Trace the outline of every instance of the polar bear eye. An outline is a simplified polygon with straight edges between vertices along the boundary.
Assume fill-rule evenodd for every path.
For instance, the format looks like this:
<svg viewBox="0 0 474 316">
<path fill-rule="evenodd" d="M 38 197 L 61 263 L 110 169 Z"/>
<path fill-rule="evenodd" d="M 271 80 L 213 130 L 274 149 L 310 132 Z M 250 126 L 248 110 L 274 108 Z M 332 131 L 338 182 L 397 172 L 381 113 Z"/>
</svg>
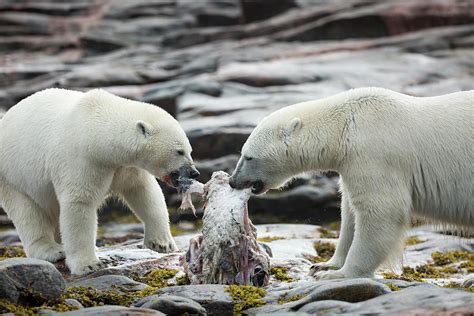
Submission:
<svg viewBox="0 0 474 316">
<path fill-rule="evenodd" d="M 252 157 L 245 157 L 245 160 L 249 161 L 253 159 Z"/>
<path fill-rule="evenodd" d="M 177 151 L 178 155 L 183 156 L 184 156 L 184 151 L 183 150 L 179 150 Z"/>
</svg>

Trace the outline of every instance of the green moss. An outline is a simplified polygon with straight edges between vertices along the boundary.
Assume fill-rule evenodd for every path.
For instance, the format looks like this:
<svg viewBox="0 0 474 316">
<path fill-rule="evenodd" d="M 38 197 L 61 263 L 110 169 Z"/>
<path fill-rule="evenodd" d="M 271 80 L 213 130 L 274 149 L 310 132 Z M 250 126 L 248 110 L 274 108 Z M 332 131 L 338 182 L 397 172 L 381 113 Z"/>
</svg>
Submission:
<svg viewBox="0 0 474 316">
<path fill-rule="evenodd" d="M 128 295 L 121 292 L 117 290 L 98 290 L 92 287 L 80 286 L 69 288 L 63 296 L 64 299 L 75 299 L 81 303 L 84 307 L 88 307 L 106 305 L 116 305 L 129 306 L 132 302 L 132 298 Z"/>
<path fill-rule="evenodd" d="M 98 290 L 92 287 L 79 286 L 69 288 L 62 296 L 60 301 L 54 304 L 46 302 L 42 303 L 45 300 L 33 299 L 28 299 L 28 303 L 33 306 L 25 305 L 11 304 L 5 301 L 0 301 L 0 313 L 11 313 L 29 315 L 35 314 L 42 309 L 48 309 L 60 312 L 75 310 L 78 307 L 69 306 L 63 302 L 67 299 L 74 299 L 78 301 L 85 307 L 89 307 L 107 305 L 112 305 L 129 306 L 137 299 L 149 296 L 153 294 L 159 289 L 167 286 L 167 280 L 175 276 L 178 270 L 162 269 L 158 269 L 150 272 L 143 277 L 136 277 L 142 282 L 147 283 L 150 287 L 137 291 L 132 291 L 128 288 L 118 287 L 113 287 L 109 290 Z M 24 293 L 25 297 L 32 297 L 29 292 L 27 288 Z"/>
<path fill-rule="evenodd" d="M 286 267 L 276 266 L 270 269 L 270 274 L 275 276 L 276 279 L 280 281 L 288 282 L 292 282 L 296 280 L 287 274 L 287 271 L 290 269 Z"/>
<path fill-rule="evenodd" d="M 335 251 L 335 246 L 333 243 L 321 242 L 317 242 L 313 244 L 316 251 L 318 254 L 318 256 L 311 256 L 307 258 L 314 263 L 324 262 L 330 259 L 333 255 Z"/>
<path fill-rule="evenodd" d="M 266 295 L 266 291 L 260 288 L 254 286 L 240 285 L 231 285 L 224 290 L 230 295 L 234 303 L 234 312 L 239 313 L 244 310 L 251 308 L 265 305 L 267 303 L 262 299 Z"/>
<path fill-rule="evenodd" d="M 419 237 L 414 236 L 412 237 L 407 238 L 406 243 L 407 246 L 415 245 L 424 242 L 418 238 Z"/>
<path fill-rule="evenodd" d="M 389 279 L 399 279 L 409 281 L 417 281 L 421 282 L 425 279 L 432 278 L 448 278 L 453 274 L 463 273 L 462 269 L 472 270 L 474 264 L 472 262 L 474 258 L 472 252 L 462 251 L 449 251 L 444 253 L 438 252 L 432 253 L 433 262 L 418 266 L 414 268 L 404 266 L 401 276 L 390 272 L 383 273 L 384 278 Z M 463 262 L 457 266 L 454 264 L 466 260 L 468 261 Z"/>
<path fill-rule="evenodd" d="M 341 227 L 341 221 L 335 221 L 333 222 L 332 222 L 327 225 L 331 230 L 340 231 Z"/>
<path fill-rule="evenodd" d="M 335 232 L 327 229 L 323 227 L 319 227 L 318 230 L 320 234 L 320 238 L 339 238 L 338 233 Z"/>
<path fill-rule="evenodd" d="M 45 309 L 52 310 L 58 312 L 65 312 L 70 311 L 77 310 L 79 307 L 66 304 L 62 302 L 54 304 L 45 303 L 39 306 L 31 306 L 27 305 L 15 304 L 9 302 L 5 300 L 0 300 L 0 314 L 8 313 L 12 313 L 16 315 L 36 315 L 41 310 Z"/>
<path fill-rule="evenodd" d="M 145 283 L 150 286 L 154 287 L 159 288 L 167 286 L 167 280 L 174 277 L 179 271 L 176 269 L 158 269 L 150 271 L 138 280 L 136 280 Z"/>
<path fill-rule="evenodd" d="M 17 257 L 26 257 L 26 255 L 22 247 L 20 246 L 1 246 L 0 249 L 0 260 Z"/>
<path fill-rule="evenodd" d="M 170 229 L 172 236 L 176 236 L 185 234 L 187 231 L 182 229 L 175 224 L 170 224 Z"/>
<path fill-rule="evenodd" d="M 474 273 L 474 260 L 471 260 L 464 262 L 459 265 L 460 268 L 466 269 L 468 273 Z"/>
<path fill-rule="evenodd" d="M 184 276 L 178 277 L 176 279 L 176 284 L 179 285 L 187 285 L 191 284 L 191 283 L 190 279 L 189 279 L 187 274 L 182 275 Z"/>
<path fill-rule="evenodd" d="M 393 291 L 400 291 L 401 289 L 400 287 L 392 283 L 386 283 L 387 286 Z"/>
<path fill-rule="evenodd" d="M 474 252 L 460 251 L 449 251 L 444 253 L 438 252 L 433 252 L 431 255 L 435 265 L 439 265 L 440 266 L 466 260 L 474 261 Z"/>
<path fill-rule="evenodd" d="M 304 296 L 298 295 L 296 295 L 288 297 L 288 293 L 286 293 L 280 297 L 278 301 L 278 304 L 282 305 L 283 304 L 299 300 Z"/>
<path fill-rule="evenodd" d="M 442 286 L 445 288 L 450 288 L 461 289 L 469 292 L 473 292 L 474 294 L 474 287 L 471 287 L 467 288 L 463 287 L 461 283 L 454 282 L 450 282 Z"/>
<path fill-rule="evenodd" d="M 0 300 L 0 313 L 4 314 L 5 313 L 12 313 L 16 315 L 32 315 L 36 314 L 36 310 L 33 308 L 29 308 L 21 305 L 15 304 L 13 304 L 5 300 Z"/>
<path fill-rule="evenodd" d="M 271 242 L 277 240 L 282 240 L 286 239 L 285 237 L 275 236 L 269 236 L 267 237 L 263 237 L 257 238 L 257 241 L 262 242 Z"/>
</svg>

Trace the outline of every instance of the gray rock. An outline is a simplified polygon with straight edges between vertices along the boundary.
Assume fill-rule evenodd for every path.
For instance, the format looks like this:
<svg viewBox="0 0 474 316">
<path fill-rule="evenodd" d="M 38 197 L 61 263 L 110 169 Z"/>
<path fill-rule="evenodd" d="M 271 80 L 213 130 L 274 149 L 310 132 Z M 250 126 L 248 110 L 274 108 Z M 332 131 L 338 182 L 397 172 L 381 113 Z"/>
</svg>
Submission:
<svg viewBox="0 0 474 316">
<path fill-rule="evenodd" d="M 183 286 L 179 286 L 169 287 L 158 290 L 155 294 L 159 296 L 168 295 L 182 297 L 193 300 L 200 304 L 206 309 L 209 314 L 219 315 L 232 313 L 233 309 L 233 305 L 232 298 L 224 290 L 228 287 L 224 285 L 187 285 Z"/>
<path fill-rule="evenodd" d="M 66 288 L 64 279 L 58 270 L 51 263 L 37 259 L 27 258 L 13 258 L 0 261 L 0 298 L 4 298 L 13 303 L 19 303 L 29 301 L 37 301 L 41 302 L 46 301 L 57 301 Z"/>
<path fill-rule="evenodd" d="M 340 311 L 341 309 L 342 308 L 352 306 L 352 305 L 353 304 L 342 301 L 334 300 L 326 300 L 322 301 L 318 301 L 307 304 L 298 310 L 298 312 L 302 312 L 310 314 L 315 314 L 319 312 L 327 310 L 336 311 Z"/>
<path fill-rule="evenodd" d="M 95 288 L 98 290 L 108 290 L 112 289 L 119 290 L 125 292 L 142 290 L 148 287 L 148 285 L 135 281 L 125 276 L 121 275 L 105 275 L 96 277 L 78 280 L 68 283 L 68 288 L 78 286 L 90 286 Z"/>
<path fill-rule="evenodd" d="M 447 315 L 452 315 L 457 313 L 461 315 L 470 314 L 474 308 L 474 294 L 463 290 L 434 287 L 416 286 L 364 301 L 359 303 L 344 305 L 325 306 L 325 304 L 317 305 L 304 306 L 301 310 L 311 310 L 312 314 L 324 310 L 325 313 L 334 314 L 384 314 L 397 315 L 434 314 L 441 313 Z"/>
<path fill-rule="evenodd" d="M 181 315 L 185 313 L 192 314 L 205 315 L 206 311 L 200 304 L 193 300 L 181 296 L 165 295 L 160 296 L 156 295 L 153 295 L 140 300 L 134 305 L 135 307 L 146 308 L 157 310 L 164 313 L 168 315 Z"/>
<path fill-rule="evenodd" d="M 64 304 L 74 307 L 76 307 L 80 309 L 81 308 L 83 308 L 83 306 L 80 302 L 75 299 L 65 299 L 64 302 Z"/>
<path fill-rule="evenodd" d="M 304 298 L 293 303 L 290 303 L 293 310 L 298 310 L 303 306 L 312 302 L 328 300 L 334 300 L 350 302 L 358 302 L 363 301 L 385 294 L 392 292 L 387 286 L 374 281 L 370 279 L 362 279 L 337 280 L 330 282 L 320 282 L 322 283 L 315 282 L 315 288 Z"/>
<path fill-rule="evenodd" d="M 150 309 L 129 307 L 113 306 L 106 305 L 104 306 L 85 308 L 74 311 L 69 312 L 61 313 L 61 315 L 68 316 L 93 315 L 121 316 L 130 316 L 153 315 L 166 315 L 160 312 Z"/>
</svg>

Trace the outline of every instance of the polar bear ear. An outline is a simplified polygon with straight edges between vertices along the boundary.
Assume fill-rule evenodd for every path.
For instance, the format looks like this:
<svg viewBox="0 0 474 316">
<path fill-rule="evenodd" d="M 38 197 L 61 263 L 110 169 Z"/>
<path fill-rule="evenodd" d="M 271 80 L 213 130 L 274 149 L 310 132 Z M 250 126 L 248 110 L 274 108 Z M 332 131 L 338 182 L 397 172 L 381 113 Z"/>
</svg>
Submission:
<svg viewBox="0 0 474 316">
<path fill-rule="evenodd" d="M 286 128 L 286 135 L 292 135 L 292 134 L 300 129 L 302 125 L 301 119 L 297 117 L 296 117 L 292 119 Z"/>
<path fill-rule="evenodd" d="M 136 126 L 137 130 L 144 136 L 147 137 L 151 136 L 153 132 L 153 128 L 149 123 L 139 120 L 138 122 L 137 120 Z"/>
</svg>

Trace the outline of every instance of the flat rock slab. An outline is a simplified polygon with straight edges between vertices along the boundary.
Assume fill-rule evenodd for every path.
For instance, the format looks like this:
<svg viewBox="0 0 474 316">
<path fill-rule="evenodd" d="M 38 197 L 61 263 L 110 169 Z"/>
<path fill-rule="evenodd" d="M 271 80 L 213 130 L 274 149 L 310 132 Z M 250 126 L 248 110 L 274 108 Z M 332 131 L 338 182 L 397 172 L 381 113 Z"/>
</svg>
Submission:
<svg viewBox="0 0 474 316">
<path fill-rule="evenodd" d="M 149 286 L 143 283 L 137 282 L 125 276 L 121 275 L 104 275 L 93 278 L 83 279 L 78 280 L 68 283 L 68 288 L 78 286 L 90 286 L 98 290 L 107 290 L 112 289 L 119 290 L 123 292 L 135 291 L 142 290 Z"/>
<path fill-rule="evenodd" d="M 4 298 L 13 303 L 20 303 L 26 301 L 36 300 L 41 301 L 57 301 L 66 288 L 65 282 L 60 272 L 56 269 L 54 265 L 48 262 L 42 260 L 27 258 L 13 258 L 0 261 L 0 298 Z"/>
<path fill-rule="evenodd" d="M 206 311 L 200 304 L 193 300 L 182 296 L 164 295 L 163 296 L 153 295 L 140 300 L 135 305 L 135 307 L 146 308 L 156 310 L 162 312 L 166 314 L 174 314 L 181 315 L 186 313 L 190 314 L 205 315 Z"/>
<path fill-rule="evenodd" d="M 441 288 L 433 286 L 417 286 L 377 297 L 363 302 L 352 304 L 346 302 L 328 301 L 313 302 L 302 307 L 299 311 L 310 313 L 319 313 L 323 312 L 329 314 L 372 314 L 395 315 L 433 314 L 452 315 L 456 313 L 463 315 L 471 314 L 474 309 L 474 294 L 463 290 Z"/>
<path fill-rule="evenodd" d="M 61 315 L 68 316 L 91 315 L 123 316 L 130 316 L 153 315 L 166 315 L 156 310 L 141 308 L 115 306 L 111 306 L 105 305 L 107 306 L 103 306 L 86 308 L 70 312 L 61 313 Z"/>
<path fill-rule="evenodd" d="M 232 313 L 233 309 L 233 305 L 232 299 L 225 290 L 228 287 L 224 285 L 186 285 L 184 286 L 179 286 L 169 287 L 158 290 L 155 294 L 159 296 L 168 295 L 182 297 L 196 301 L 204 307 L 209 314 L 219 315 Z"/>
</svg>

